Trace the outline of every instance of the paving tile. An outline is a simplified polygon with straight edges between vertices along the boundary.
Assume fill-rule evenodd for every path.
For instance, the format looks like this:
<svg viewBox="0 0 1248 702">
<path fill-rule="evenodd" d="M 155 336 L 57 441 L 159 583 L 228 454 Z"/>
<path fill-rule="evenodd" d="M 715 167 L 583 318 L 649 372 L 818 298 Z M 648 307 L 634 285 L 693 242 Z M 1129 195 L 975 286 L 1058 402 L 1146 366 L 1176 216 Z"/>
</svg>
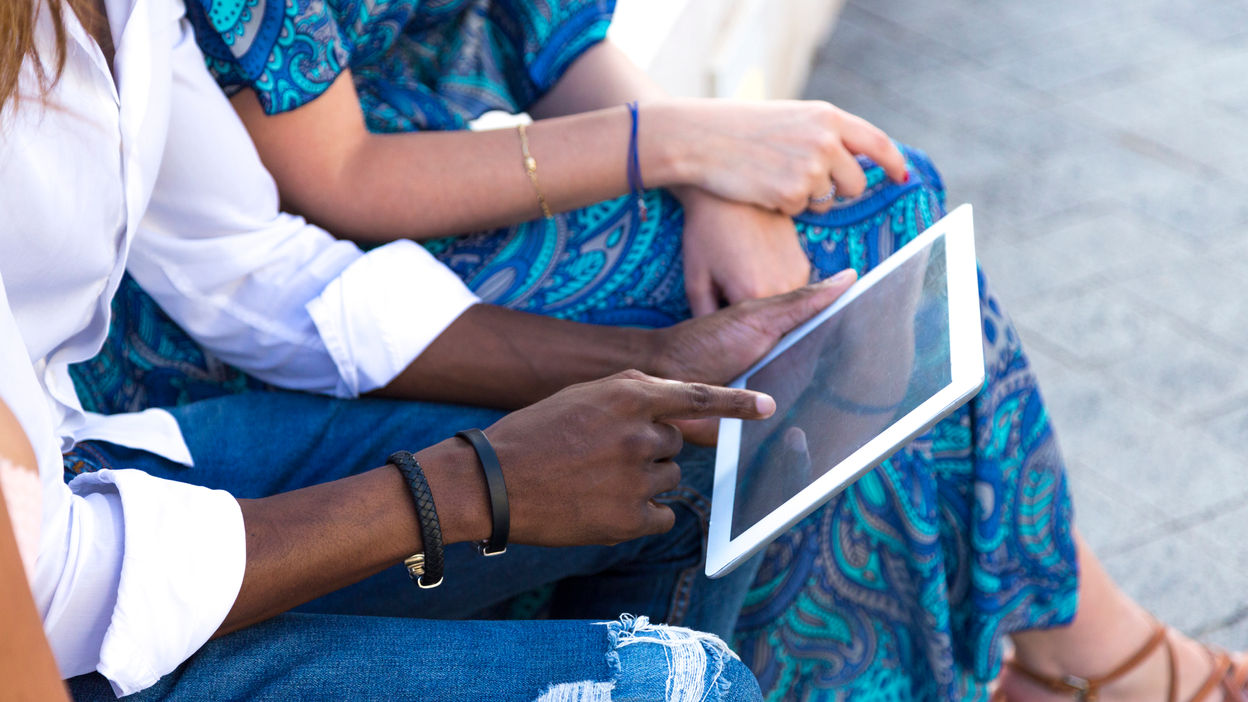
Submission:
<svg viewBox="0 0 1248 702">
<path fill-rule="evenodd" d="M 1244 186 L 1227 180 L 1184 177 L 1147 177 L 1122 190 L 1118 197 L 1127 205 L 1144 216 L 1154 218 L 1179 232 L 1194 246 L 1209 247 L 1238 237 L 1244 225 L 1248 224 L 1248 198 L 1244 197 Z"/>
<path fill-rule="evenodd" d="M 1199 255 L 1175 260 L 1172 264 L 1160 266 L 1151 271 L 1121 277 L 1121 286 L 1134 296 L 1185 321 L 1189 327 L 1208 338 L 1224 342 L 1235 355 L 1248 354 L 1248 306 L 1240 302 L 1248 298 L 1248 262 L 1215 255 Z"/>
<path fill-rule="evenodd" d="M 1085 258 L 1095 263 L 1107 279 L 1116 279 L 1131 275 L 1147 276 L 1165 267 L 1194 259 L 1193 249 L 1172 229 L 1121 205 L 1101 208 L 1089 208 L 1054 218 L 1043 226 L 1040 238 L 1049 246 L 1074 258 Z"/>
<path fill-rule="evenodd" d="M 1023 115 L 1041 104 L 1028 93 L 1020 90 L 988 71 L 963 65 L 956 65 L 931 70 L 906 72 L 883 84 L 883 88 L 894 93 L 914 106 L 951 121 L 965 122 L 980 115 L 987 115 L 994 118 Z"/>
<path fill-rule="evenodd" d="M 1223 408 L 1218 415 L 1202 422 L 1212 436 L 1230 451 L 1243 451 L 1248 442 L 1248 398 L 1243 398 Z M 1248 459 L 1245 459 L 1245 471 L 1248 475 Z"/>
<path fill-rule="evenodd" d="M 1210 544 L 1187 532 L 1177 532 L 1163 536 L 1138 548 L 1112 555 L 1102 559 L 1108 572 L 1126 592 L 1163 621 L 1183 631 L 1202 632 L 1212 624 L 1219 623 L 1241 603 L 1244 578 L 1209 553 Z"/>
<path fill-rule="evenodd" d="M 1242 651 L 1248 648 L 1248 608 L 1241 605 L 1237 599 L 1233 598 L 1227 598 L 1223 606 L 1231 609 L 1226 613 L 1226 617 L 1230 622 L 1215 628 L 1206 628 L 1200 631 L 1189 632 L 1209 644 L 1233 651 Z"/>
<path fill-rule="evenodd" d="M 1153 18 L 1164 23 L 1171 30 L 1183 33 L 1207 45 L 1214 43 L 1241 43 L 1248 34 L 1248 5 L 1240 0 L 1202 0 L 1197 10 L 1192 4 L 1184 2 L 1166 2 L 1157 4 L 1150 13 Z"/>
<path fill-rule="evenodd" d="M 926 74 L 950 69 L 949 53 L 943 46 L 934 43 L 922 35 L 893 33 L 875 16 L 859 10 L 857 5 L 851 5 L 844 10 L 838 20 L 832 36 L 820 55 L 820 60 L 829 62 L 842 70 L 886 85 L 914 74 Z"/>
<path fill-rule="evenodd" d="M 1150 512 L 1159 521 L 1188 520 L 1221 503 L 1227 494 L 1227 486 L 1244 483 L 1245 465 L 1240 452 L 1227 448 L 1201 427 L 1187 426 L 1137 401 L 1099 373 L 1075 370 L 1064 376 L 1040 378 L 1040 385 L 1068 462 L 1084 466 L 1099 479 L 1101 492 Z"/>
<path fill-rule="evenodd" d="M 1231 568 L 1238 571 L 1244 580 L 1248 582 L 1248 541 L 1244 537 L 1244 526 L 1248 521 L 1248 490 L 1245 485 L 1227 485 L 1228 507 L 1221 510 L 1211 511 L 1208 517 L 1193 525 L 1190 530 L 1193 536 L 1211 545 L 1210 553 L 1221 558 Z M 1248 608 L 1248 601 L 1241 601 L 1237 603 Z M 1236 495 L 1241 499 L 1235 500 Z"/>
<path fill-rule="evenodd" d="M 1078 208 L 1086 208 L 1111 201 L 1127 204 L 1131 193 L 1144 190 L 1151 181 L 1183 178 L 1185 174 L 1167 164 L 1106 139 L 1097 139 L 1077 148 L 1056 151 L 1021 168 L 983 174 L 969 184 L 972 192 L 979 196 L 984 207 L 990 209 L 993 215 L 1008 221 L 1035 222 Z"/>
<path fill-rule="evenodd" d="M 1095 261 L 1087 258 L 1075 257 L 1053 248 L 1033 237 L 1023 241 L 999 246 L 988 246 L 981 256 L 984 269 L 991 279 L 994 288 L 1015 314 L 1015 321 L 1027 328 L 1031 317 L 1025 312 L 1048 304 L 1058 293 L 1071 293 L 1063 297 L 1075 297 L 1090 287 L 1096 287 L 1102 283 L 1101 273 Z M 992 231 L 990 222 L 983 236 L 990 237 Z M 977 233 L 982 229 L 977 222 Z"/>
<path fill-rule="evenodd" d="M 842 27 L 822 53 L 808 92 L 857 113 L 932 154 L 945 177 L 951 202 L 975 203 L 978 252 L 993 286 L 1019 327 L 1063 450 L 1080 528 L 1127 591 L 1171 624 L 1233 648 L 1248 648 L 1248 602 L 1240 599 L 1248 572 L 1248 550 L 1239 537 L 1248 518 L 1248 466 L 1242 448 L 1248 436 L 1248 370 L 1240 370 L 1248 348 L 1248 220 L 1248 4 L 1242 0 L 1048 0 L 1042 4 L 988 0 L 850 0 Z"/>
<path fill-rule="evenodd" d="M 1009 55 L 994 57 L 994 64 L 1000 73 L 1024 86 L 1051 94 L 1074 95 L 1101 87 L 1110 81 L 1119 81 L 1147 74 L 1148 70 L 1173 58 L 1177 54 L 1195 51 L 1199 45 L 1192 39 L 1133 13 L 1125 13 L 1112 23 L 1093 21 L 1072 23 L 1044 34 L 1027 37 L 1011 45 Z"/>
<path fill-rule="evenodd" d="M 1088 369 L 1107 366 L 1134 352 L 1153 337 L 1153 327 L 1159 322 L 1140 310 L 1137 300 L 1125 296 L 1110 283 L 1100 283 L 1071 292 L 1049 295 L 1038 304 L 1027 307 L 1017 321 L 1024 330 L 1058 347 L 1068 356 Z"/>
<path fill-rule="evenodd" d="M 1136 350 L 1105 366 L 1106 374 L 1134 396 L 1149 402 L 1160 411 L 1172 413 L 1178 421 L 1224 405 L 1229 401 L 1248 393 L 1248 372 L 1241 360 L 1226 351 L 1192 335 L 1186 329 L 1159 318 L 1147 327 Z"/>
<path fill-rule="evenodd" d="M 873 0 L 869 2 L 852 3 L 852 7 L 874 16 L 894 29 L 927 37 L 966 57 L 973 58 L 986 55 L 1008 44 L 1021 33 L 1034 31 L 1035 27 L 1023 16 L 1000 2 L 916 2 L 912 0 Z"/>
<path fill-rule="evenodd" d="M 1204 70 L 1197 68 L 1170 74 L 1163 73 L 1144 81 L 1132 82 L 1071 103 L 1071 110 L 1083 110 L 1092 117 L 1121 131 L 1151 142 L 1153 148 L 1172 152 L 1178 157 L 1199 163 L 1207 172 L 1194 174 L 1200 178 L 1209 178 L 1211 173 L 1230 172 L 1226 165 L 1229 153 L 1238 155 L 1244 151 L 1243 135 L 1248 131 L 1248 118 L 1218 99 L 1218 93 L 1208 94 L 1202 87 L 1205 83 Z"/>
<path fill-rule="evenodd" d="M 1147 506 L 1134 503 L 1121 495 L 1105 489 L 1105 481 L 1101 476 L 1075 462 L 1067 461 L 1067 473 L 1074 510 L 1074 524 L 1098 556 L 1104 558 L 1117 554 L 1159 535 L 1161 525 L 1156 525 Z"/>
</svg>

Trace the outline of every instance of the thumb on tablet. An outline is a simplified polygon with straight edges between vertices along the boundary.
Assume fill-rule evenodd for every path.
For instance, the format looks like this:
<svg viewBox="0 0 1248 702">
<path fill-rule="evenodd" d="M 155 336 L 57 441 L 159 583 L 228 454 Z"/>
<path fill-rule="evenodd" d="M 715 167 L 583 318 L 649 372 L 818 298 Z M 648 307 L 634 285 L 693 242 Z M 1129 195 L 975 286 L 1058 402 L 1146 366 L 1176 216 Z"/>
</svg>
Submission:
<svg viewBox="0 0 1248 702">
<path fill-rule="evenodd" d="M 780 327 L 777 331 L 781 334 L 787 333 L 808 320 L 829 306 L 857 280 L 857 273 L 852 269 L 845 269 L 835 275 L 820 282 L 809 285 L 789 293 L 770 298 L 766 303 L 774 308 L 770 312 L 770 317 Z"/>
</svg>

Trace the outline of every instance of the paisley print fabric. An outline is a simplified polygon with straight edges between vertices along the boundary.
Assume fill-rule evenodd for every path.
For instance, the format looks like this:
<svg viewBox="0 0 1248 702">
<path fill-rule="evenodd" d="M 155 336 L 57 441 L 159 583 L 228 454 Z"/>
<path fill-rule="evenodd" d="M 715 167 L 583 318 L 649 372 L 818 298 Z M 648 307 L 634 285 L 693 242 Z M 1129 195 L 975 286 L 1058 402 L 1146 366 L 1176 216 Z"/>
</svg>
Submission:
<svg viewBox="0 0 1248 702">
<path fill-rule="evenodd" d="M 941 700 L 986 698 L 986 684 L 1000 668 L 1000 638 L 1008 632 L 1063 624 L 1075 615 L 1077 574 L 1064 467 L 1041 397 L 1014 329 L 981 276 L 981 298 L 987 378 L 979 396 L 772 544 L 738 622 L 734 645 L 758 676 L 768 700 Z M 210 67 L 227 92 L 251 87 L 271 114 L 315 100 L 346 67 L 351 69 L 369 127 L 376 132 L 458 128 L 488 109 L 522 110 L 549 88 L 576 58 L 604 35 L 614 3 L 604 0 L 188 0 L 188 10 Z M 650 216 L 642 222 L 630 196 L 506 229 L 431 242 L 426 245 L 487 301 L 521 310 L 589 323 L 661 327 L 689 317 L 681 261 L 682 211 L 670 194 L 656 190 L 645 192 Z M 114 412 L 183 404 L 225 393 L 264 391 L 266 386 L 206 354 L 127 277 L 114 303 L 114 324 L 100 356 L 71 370 L 85 406 L 93 411 Z M 867 193 L 824 214 L 798 217 L 797 229 L 818 278 L 851 266 L 861 273 L 878 263 L 942 215 L 945 199 L 939 176 L 923 153 L 905 148 L 913 177 L 899 186 L 866 161 Z M 525 612 L 541 612 L 541 592 L 525 600 Z"/>
<path fill-rule="evenodd" d="M 253 88 L 267 114 L 281 113 L 304 105 L 322 94 L 345 69 L 351 70 L 370 130 L 463 129 L 469 121 L 490 110 L 522 111 L 550 87 L 575 59 L 606 36 L 615 0 L 187 0 L 188 15 L 209 67 L 227 93 Z"/>
<path fill-rule="evenodd" d="M 1000 666 L 1000 638 L 1008 632 L 1064 624 L 1075 615 L 1077 577 L 1070 507 L 1061 457 L 1033 376 L 1013 327 L 981 276 L 981 298 L 987 378 L 979 396 L 769 546 L 737 627 L 734 646 L 758 676 L 768 700 L 881 699 L 912 700 L 979 699 Z M 676 201 L 662 191 L 650 191 L 651 216 L 643 223 L 629 197 L 506 230 L 435 242 L 430 248 L 487 300 L 518 309 L 591 323 L 663 326 L 687 317 L 680 250 L 681 212 Z M 182 404 L 226 393 L 262 391 L 266 386 L 204 353 L 128 278 L 113 304 L 115 318 L 108 342 L 98 358 L 71 369 L 86 407 L 111 413 Z M 819 278 L 851 266 L 863 273 L 942 215 L 943 193 L 937 173 L 921 152 L 905 149 L 913 177 L 905 186 L 891 183 L 879 168 L 866 163 L 870 186 L 865 196 L 825 214 L 800 217 L 797 228 Z M 542 611 L 536 594 L 525 611 Z"/>
</svg>

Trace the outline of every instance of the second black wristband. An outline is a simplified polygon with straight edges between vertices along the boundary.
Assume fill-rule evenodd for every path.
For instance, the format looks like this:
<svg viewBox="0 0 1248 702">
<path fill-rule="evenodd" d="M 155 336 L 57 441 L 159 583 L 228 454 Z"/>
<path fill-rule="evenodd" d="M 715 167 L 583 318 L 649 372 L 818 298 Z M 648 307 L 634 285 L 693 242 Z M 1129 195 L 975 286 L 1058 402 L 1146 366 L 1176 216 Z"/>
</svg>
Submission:
<svg viewBox="0 0 1248 702">
<path fill-rule="evenodd" d="M 492 517 L 492 533 L 488 540 L 478 543 L 478 551 L 485 556 L 493 556 L 500 555 L 506 551 L 510 526 L 509 504 L 506 487 L 499 459 L 488 439 L 480 429 L 470 429 L 458 432 L 456 436 L 468 441 L 476 453 L 483 468 L 490 500 Z"/>
</svg>

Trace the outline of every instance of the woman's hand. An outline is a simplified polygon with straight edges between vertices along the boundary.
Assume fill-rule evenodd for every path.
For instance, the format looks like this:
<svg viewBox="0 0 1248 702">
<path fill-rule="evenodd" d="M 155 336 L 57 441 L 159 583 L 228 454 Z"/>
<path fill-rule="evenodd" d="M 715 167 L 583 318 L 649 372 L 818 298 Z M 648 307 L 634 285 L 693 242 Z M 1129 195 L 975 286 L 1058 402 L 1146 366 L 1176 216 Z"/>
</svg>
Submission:
<svg viewBox="0 0 1248 702">
<path fill-rule="evenodd" d="M 876 162 L 898 183 L 908 179 L 905 158 L 884 132 L 862 119 L 823 101 L 776 101 L 754 102 L 696 99 L 680 99 L 642 104 L 640 119 L 643 177 L 648 171 L 657 175 L 647 183 L 659 186 L 694 185 L 723 198 L 795 215 L 809 209 L 820 213 L 834 206 L 833 188 L 838 196 L 854 197 L 865 191 L 866 177 L 855 156 L 864 155 Z"/>
<path fill-rule="evenodd" d="M 723 301 L 730 304 L 792 291 L 809 283 L 811 265 L 800 244 L 793 220 L 788 216 L 752 205 L 724 200 L 695 187 L 676 192 L 684 208 L 683 256 L 686 291 L 694 316 L 702 316 L 716 311 Z"/>
<path fill-rule="evenodd" d="M 756 392 L 664 380 L 628 370 L 607 379 L 574 385 L 530 407 L 511 413 L 486 430 L 504 468 L 511 511 L 511 533 L 515 542 L 549 546 L 612 544 L 669 530 L 676 520 L 671 508 L 653 500 L 656 495 L 677 488 L 682 473 L 673 459 L 683 447 L 682 434 L 670 421 L 716 417 L 759 419 L 770 415 L 776 407 L 772 398 Z"/>
</svg>

